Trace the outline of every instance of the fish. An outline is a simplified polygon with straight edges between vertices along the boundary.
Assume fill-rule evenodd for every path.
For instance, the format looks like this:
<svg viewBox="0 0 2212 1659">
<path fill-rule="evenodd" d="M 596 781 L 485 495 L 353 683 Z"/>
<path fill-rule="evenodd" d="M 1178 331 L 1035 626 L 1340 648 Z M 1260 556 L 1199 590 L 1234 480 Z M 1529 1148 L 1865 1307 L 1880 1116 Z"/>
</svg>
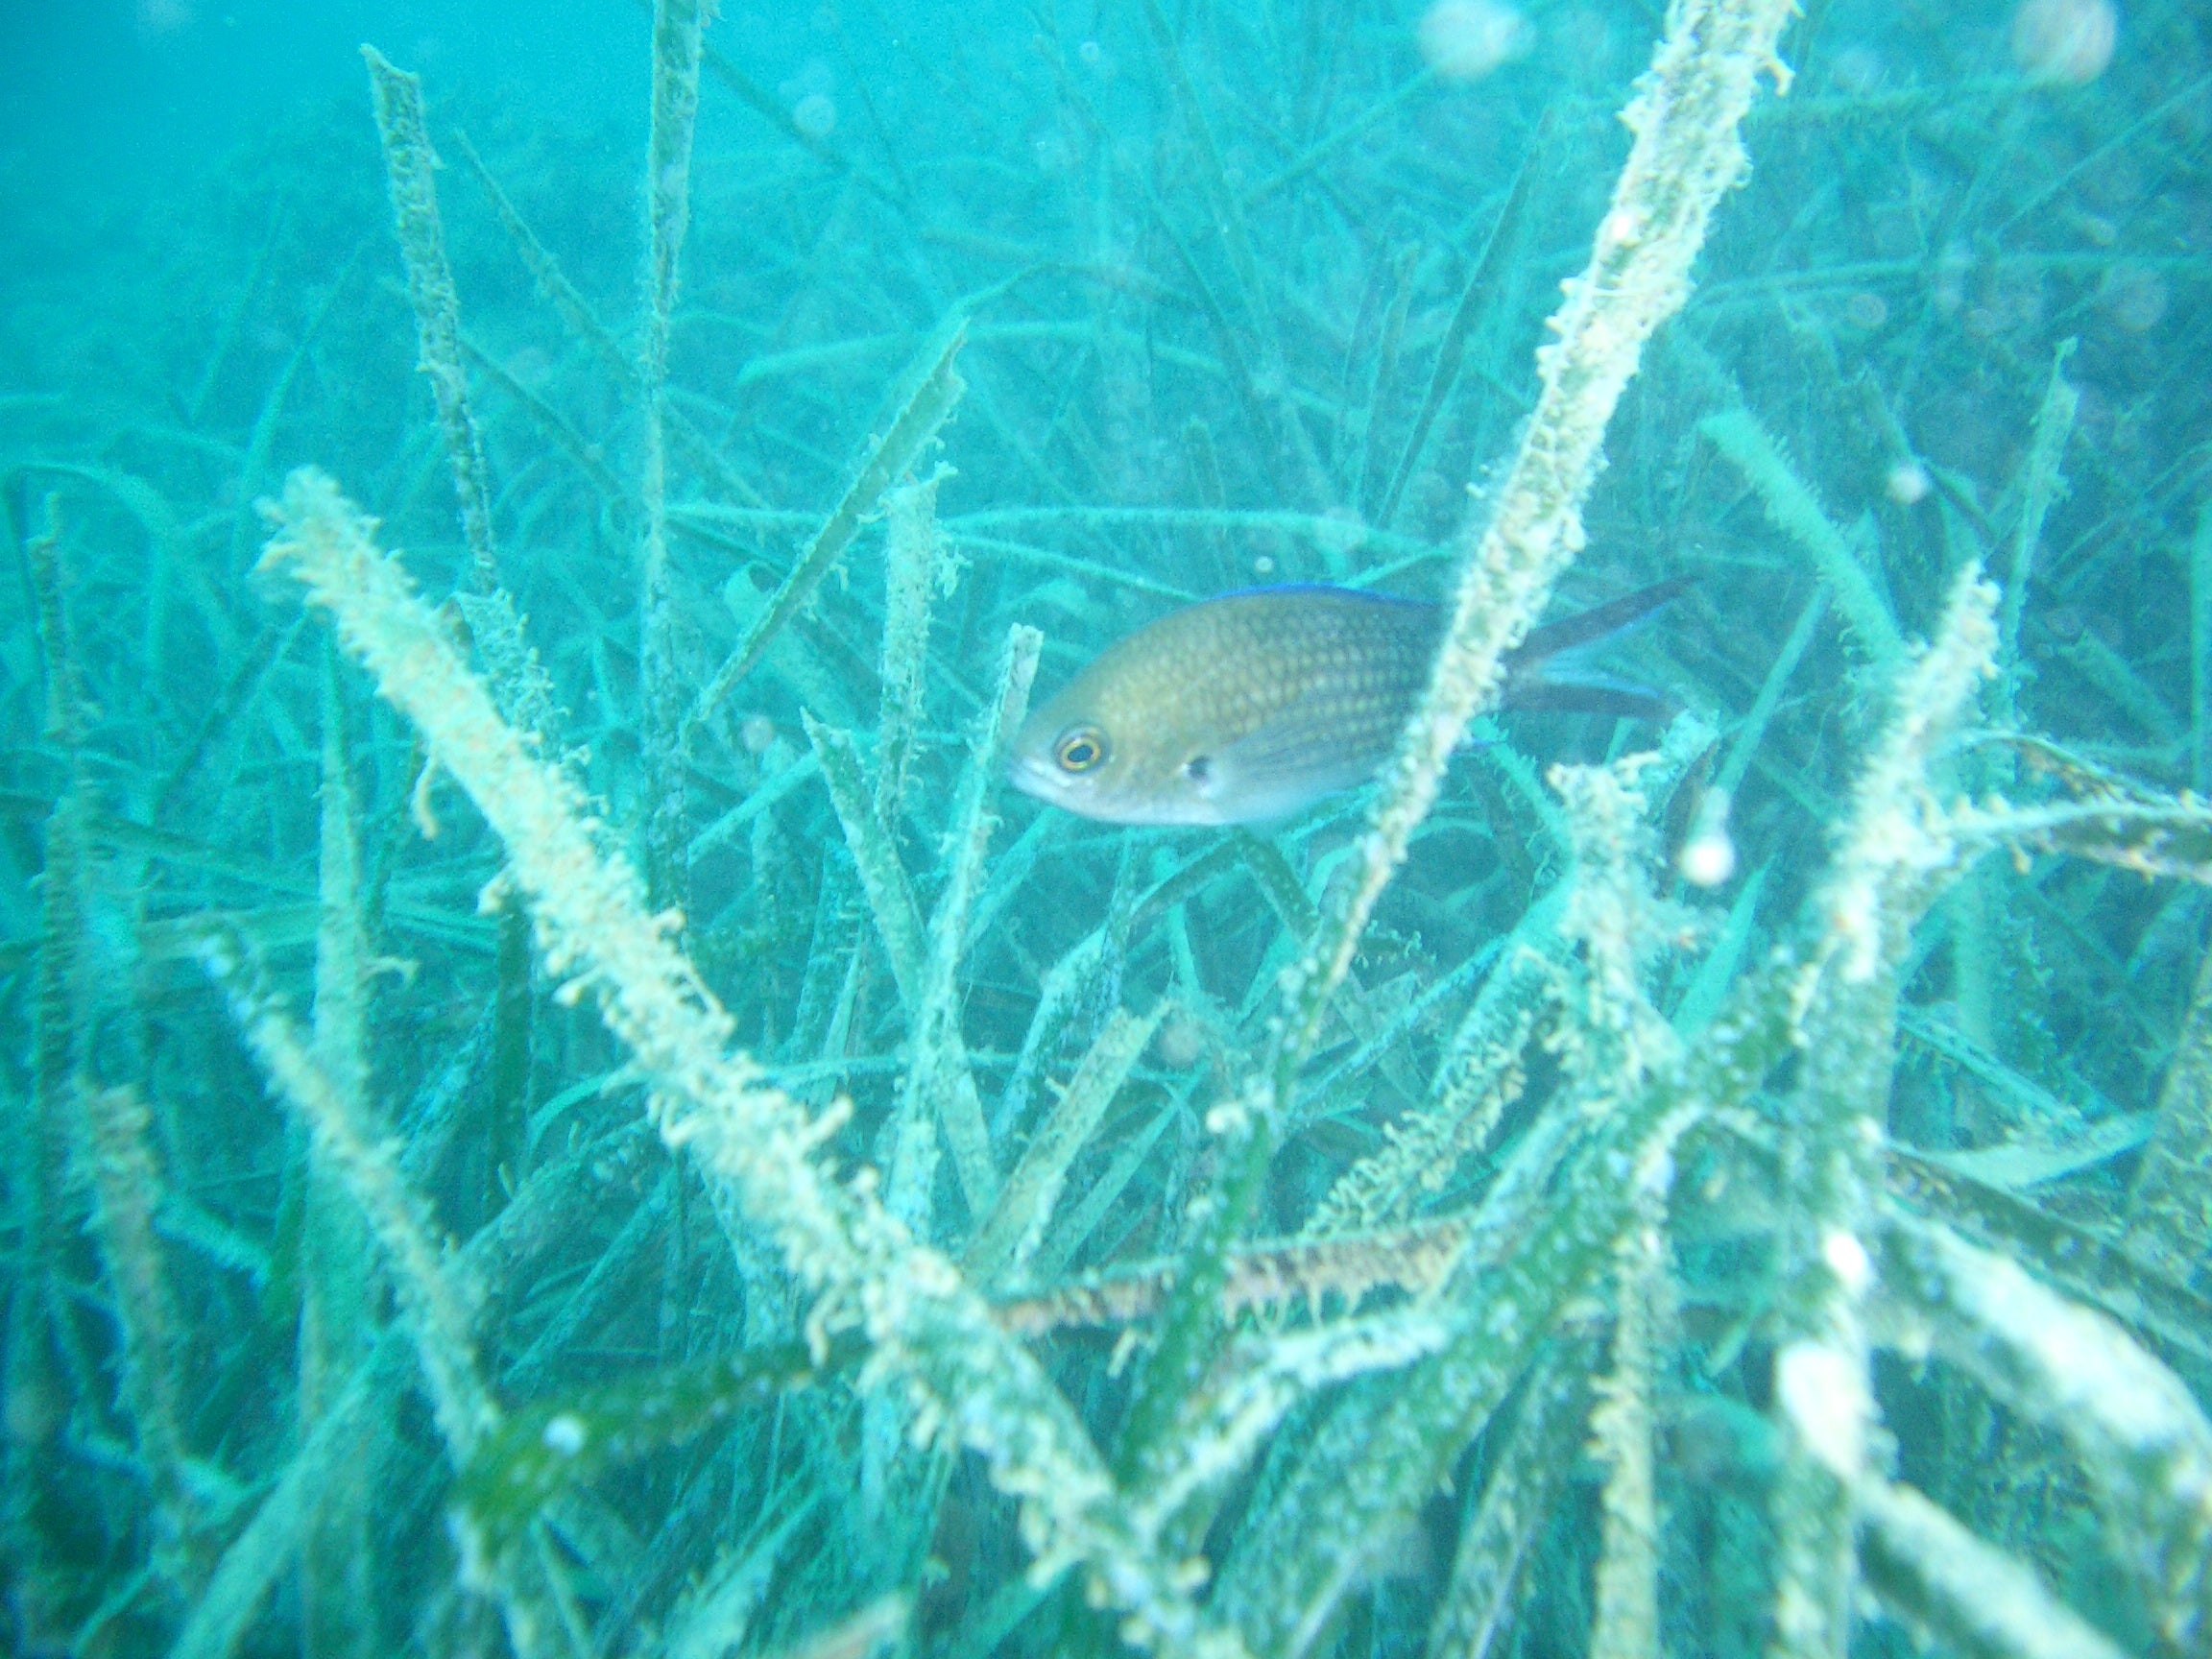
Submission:
<svg viewBox="0 0 2212 1659">
<path fill-rule="evenodd" d="M 1009 750 L 1009 781 L 1024 794 L 1093 820 L 1138 826 L 1225 826 L 1278 821 L 1375 777 L 1426 687 L 1448 615 L 1440 604 L 1323 585 L 1295 585 L 1239 590 L 1193 603 L 1148 623 L 1110 646 L 1024 721 Z M 1507 659 L 1502 706 L 1665 719 L 1672 708 L 1660 692 L 1599 675 L 1544 670 L 1547 661 L 1617 634 L 1679 595 L 1690 584 L 1679 577 L 1538 628 Z"/>
</svg>

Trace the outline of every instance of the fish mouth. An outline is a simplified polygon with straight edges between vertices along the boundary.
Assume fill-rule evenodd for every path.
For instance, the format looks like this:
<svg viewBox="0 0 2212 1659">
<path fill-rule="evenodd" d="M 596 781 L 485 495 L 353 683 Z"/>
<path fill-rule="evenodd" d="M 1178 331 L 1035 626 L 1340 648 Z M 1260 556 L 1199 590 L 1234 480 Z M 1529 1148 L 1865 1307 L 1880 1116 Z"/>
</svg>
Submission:
<svg viewBox="0 0 2212 1659">
<path fill-rule="evenodd" d="M 1018 753 L 1009 757 L 1007 767 L 1008 781 L 1020 792 L 1051 805 L 1064 805 L 1071 787 L 1070 781 L 1044 764 L 1033 755 Z"/>
<path fill-rule="evenodd" d="M 1142 815 L 1133 817 L 1117 808 L 1111 797 L 1102 798 L 1091 779 L 1069 776 L 1042 756 L 1017 753 L 1008 759 L 1007 780 L 1017 790 L 1049 805 L 1094 821 L 1129 824 L 1149 822 Z"/>
<path fill-rule="evenodd" d="M 1093 779 L 1068 777 L 1045 758 L 1019 754 L 1009 757 L 1006 779 L 1018 790 L 1045 804 L 1095 822 L 1141 828 L 1167 828 L 1220 824 L 1229 821 L 1203 803 L 1152 802 L 1140 794 L 1137 798 L 1098 791 Z"/>
</svg>

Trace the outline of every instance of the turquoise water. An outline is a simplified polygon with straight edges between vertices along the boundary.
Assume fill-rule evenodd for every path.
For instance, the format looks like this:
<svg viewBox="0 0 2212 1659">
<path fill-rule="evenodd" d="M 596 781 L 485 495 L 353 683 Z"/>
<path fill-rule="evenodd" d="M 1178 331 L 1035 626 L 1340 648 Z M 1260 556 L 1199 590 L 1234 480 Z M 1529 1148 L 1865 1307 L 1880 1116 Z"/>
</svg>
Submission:
<svg viewBox="0 0 2212 1659">
<path fill-rule="evenodd" d="M 1807 5 L 1740 122 L 1749 171 L 1685 231 L 1691 156 L 1724 155 L 1737 123 L 1695 99 L 1748 64 L 1717 45 L 1673 62 L 1668 159 L 1642 184 L 1621 119 L 1670 19 L 1623 0 L 736 6 L 687 43 L 682 7 L 136 2 L 0 15 L 0 1126 L 3 1649 L 25 1654 L 2202 1654 L 2212 1643 L 2212 980 L 2201 981 L 2212 822 L 2212 17 L 2193 4 Z M 1419 765 L 1251 829 L 1122 830 L 1003 786 L 1011 727 L 1111 641 L 1193 599 L 1283 582 L 1468 601 Z M 1678 707 L 1672 722 L 1446 709 L 1455 676 L 1529 627 L 1680 576 L 1689 591 L 1589 662 Z M 341 520 L 302 467 L 369 514 L 421 602 L 374 599 L 374 557 L 304 592 Z M 1689 259 L 1694 287 L 1623 349 L 1644 251 Z M 1615 400 L 1539 373 L 1555 313 L 1570 349 L 1634 372 Z M 1603 465 L 1544 469 L 1593 409 Z M 1587 537 L 1530 528 L 1564 490 Z"/>
</svg>

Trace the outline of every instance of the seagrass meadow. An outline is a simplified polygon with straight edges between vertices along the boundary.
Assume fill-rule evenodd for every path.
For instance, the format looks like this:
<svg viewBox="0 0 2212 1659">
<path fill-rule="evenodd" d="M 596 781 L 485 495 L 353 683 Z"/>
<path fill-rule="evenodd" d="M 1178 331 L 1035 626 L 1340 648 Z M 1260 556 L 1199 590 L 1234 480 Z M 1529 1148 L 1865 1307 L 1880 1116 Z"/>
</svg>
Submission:
<svg viewBox="0 0 2212 1659">
<path fill-rule="evenodd" d="M 2197 0 L 1283 0 L 783 7 L 613 0 L 546 12 L 593 95 L 528 97 L 500 58 L 401 28 L 301 72 L 301 89 L 140 194 L 55 189 L 29 161 L 0 166 L 0 1648 L 84 1656 L 1066 1656 L 2202 1659 L 2212 1638 L 2212 17 Z M 1200 597 L 1287 582 L 1443 601 L 1445 641 L 1381 775 L 1281 823 L 1131 830 L 1040 805 L 1006 783 L 1023 713 L 1126 632 Z M 1679 577 L 1687 589 L 1602 660 L 1668 696 L 1666 721 L 1494 710 L 1509 653 L 1537 624 Z M 136 9 L 145 50 L 239 22 L 168 0 Z"/>
</svg>

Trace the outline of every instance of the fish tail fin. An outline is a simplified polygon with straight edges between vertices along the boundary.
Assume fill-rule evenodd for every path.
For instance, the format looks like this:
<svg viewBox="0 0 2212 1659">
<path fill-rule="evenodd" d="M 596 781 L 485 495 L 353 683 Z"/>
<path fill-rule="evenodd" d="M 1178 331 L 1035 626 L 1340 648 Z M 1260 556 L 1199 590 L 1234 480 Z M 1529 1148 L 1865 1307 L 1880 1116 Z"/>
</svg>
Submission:
<svg viewBox="0 0 2212 1659">
<path fill-rule="evenodd" d="M 1679 710 L 1679 705 L 1659 689 L 1621 678 L 1587 672 L 1552 673 L 1538 669 L 1515 677 L 1508 684 L 1501 706 L 1515 711 L 1544 711 L 1582 713 L 1642 719 L 1664 725 Z"/>
<path fill-rule="evenodd" d="M 1533 629 L 1509 660 L 1527 664 L 1607 638 L 1622 632 L 1671 602 L 1695 585 L 1689 577 L 1677 577 L 1644 588 L 1615 600 Z"/>
<path fill-rule="evenodd" d="M 1664 723 L 1677 711 L 1677 705 L 1664 693 L 1650 686 L 1555 659 L 1577 656 L 1629 629 L 1682 594 L 1693 585 L 1688 577 L 1678 577 L 1636 590 L 1618 599 L 1536 628 L 1507 659 L 1507 677 L 1501 705 L 1509 709 L 1589 713 Z"/>
</svg>

